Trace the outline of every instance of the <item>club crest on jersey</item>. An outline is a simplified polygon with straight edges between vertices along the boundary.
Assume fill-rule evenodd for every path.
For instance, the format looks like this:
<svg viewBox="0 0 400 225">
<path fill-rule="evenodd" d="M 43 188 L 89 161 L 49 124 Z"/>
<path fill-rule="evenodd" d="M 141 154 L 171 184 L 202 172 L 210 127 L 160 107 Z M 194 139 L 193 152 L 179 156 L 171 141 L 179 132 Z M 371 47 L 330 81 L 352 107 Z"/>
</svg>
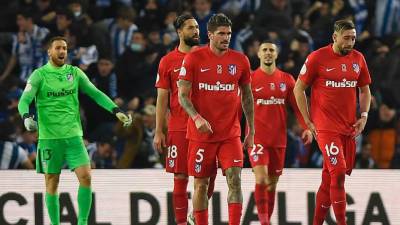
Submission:
<svg viewBox="0 0 400 225">
<path fill-rule="evenodd" d="M 232 64 L 229 64 L 228 66 L 228 70 L 229 74 L 233 76 L 234 75 L 237 73 L 237 69 L 236 65 Z"/>
<path fill-rule="evenodd" d="M 200 173 L 201 169 L 201 164 L 197 163 L 195 165 L 195 171 L 196 173 Z"/>
<path fill-rule="evenodd" d="M 282 81 L 279 85 L 280 90 L 283 92 L 287 91 L 286 90 L 286 84 L 283 82 Z"/>
<path fill-rule="evenodd" d="M 74 79 L 72 74 L 67 74 L 67 77 L 66 77 L 69 82 L 72 82 L 73 80 Z"/>
<path fill-rule="evenodd" d="M 352 65 L 354 72 L 359 73 L 360 72 L 360 68 L 358 64 L 359 63 L 353 63 Z"/>
<path fill-rule="evenodd" d="M 219 64 L 217 66 L 217 74 L 222 74 L 222 66 L 223 65 Z"/>
<path fill-rule="evenodd" d="M 170 161 L 169 159 L 169 167 L 172 168 L 173 168 L 175 164 L 174 162 L 175 161 L 171 159 Z"/>
<path fill-rule="evenodd" d="M 274 83 L 270 83 L 270 88 L 271 90 L 275 90 L 275 84 Z"/>
</svg>

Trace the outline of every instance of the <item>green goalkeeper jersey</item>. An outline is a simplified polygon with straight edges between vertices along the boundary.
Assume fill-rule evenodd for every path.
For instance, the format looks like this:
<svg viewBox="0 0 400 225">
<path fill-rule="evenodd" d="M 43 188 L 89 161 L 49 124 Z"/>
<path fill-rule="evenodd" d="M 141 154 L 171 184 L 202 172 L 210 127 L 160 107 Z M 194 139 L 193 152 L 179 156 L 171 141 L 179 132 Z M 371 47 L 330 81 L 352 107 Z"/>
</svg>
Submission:
<svg viewBox="0 0 400 225">
<path fill-rule="evenodd" d="M 110 112 L 117 106 L 111 99 L 93 85 L 83 71 L 76 67 L 66 64 L 61 67 L 55 67 L 50 62 L 45 65 L 35 70 L 28 79 L 25 89 L 21 97 L 18 107 L 20 115 L 23 116 L 29 112 L 29 105 L 35 97 L 36 103 L 38 125 L 39 139 L 56 139 L 74 137 L 83 135 L 80 116 L 79 101 L 78 96 L 80 91 L 86 94 L 94 100 L 98 104 Z"/>
</svg>

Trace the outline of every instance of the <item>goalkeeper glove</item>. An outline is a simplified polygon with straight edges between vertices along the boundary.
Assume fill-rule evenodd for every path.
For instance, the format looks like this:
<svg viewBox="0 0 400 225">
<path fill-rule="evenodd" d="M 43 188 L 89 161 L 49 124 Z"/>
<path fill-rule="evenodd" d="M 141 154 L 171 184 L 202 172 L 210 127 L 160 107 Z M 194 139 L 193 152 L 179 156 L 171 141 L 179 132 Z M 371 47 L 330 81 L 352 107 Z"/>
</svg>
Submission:
<svg viewBox="0 0 400 225">
<path fill-rule="evenodd" d="M 124 127 L 127 127 L 131 125 L 132 123 L 132 116 L 129 114 L 127 114 L 123 112 L 118 108 L 115 108 L 113 111 L 113 112 L 118 119 L 119 120 L 122 122 Z"/>
<path fill-rule="evenodd" d="M 27 130 L 30 131 L 36 131 L 37 129 L 37 122 L 33 119 L 33 115 L 25 114 L 23 117 L 24 121 L 24 125 Z"/>
</svg>

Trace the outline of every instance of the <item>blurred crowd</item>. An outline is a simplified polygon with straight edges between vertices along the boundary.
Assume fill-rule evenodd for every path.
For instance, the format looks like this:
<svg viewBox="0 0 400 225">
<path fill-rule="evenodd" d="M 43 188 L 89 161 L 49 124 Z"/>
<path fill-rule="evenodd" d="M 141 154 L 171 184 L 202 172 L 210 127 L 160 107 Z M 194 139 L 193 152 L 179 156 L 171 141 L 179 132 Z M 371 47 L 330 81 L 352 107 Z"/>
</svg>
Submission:
<svg viewBox="0 0 400 225">
<path fill-rule="evenodd" d="M 199 23 L 201 43 L 207 44 L 206 22 L 213 13 L 223 12 L 233 20 L 231 48 L 244 52 L 250 60 L 252 69 L 259 67 L 257 53 L 260 40 L 267 39 L 275 41 L 280 49 L 278 67 L 296 77 L 307 55 L 312 51 L 330 43 L 334 20 L 350 17 L 356 23 L 357 37 L 356 48 L 364 54 L 373 80 L 372 87 L 373 101 L 365 132 L 357 140 L 357 168 L 400 168 L 400 124 L 398 118 L 400 91 L 400 30 L 400 0 L 334 0 L 330 1 L 296 0 L 69 0 L 14 0 L 16 1 L 0 1 L 0 169 L 35 168 L 37 134 L 24 130 L 21 118 L 17 112 L 17 104 L 30 73 L 47 62 L 47 42 L 52 37 L 60 35 L 67 37 L 69 52 L 68 63 L 80 67 L 97 87 L 113 99 L 116 104 L 133 115 L 135 125 L 126 129 L 111 115 L 85 96 L 81 96 L 81 112 L 85 138 L 93 168 L 163 168 L 163 156 L 152 147 L 155 125 L 155 113 L 156 91 L 154 87 L 159 61 L 166 53 L 175 48 L 178 40 L 173 24 L 177 15 L 185 12 L 193 14 Z M 299 135 L 302 130 L 290 114 L 288 130 L 288 143 L 286 167 L 322 167 L 322 157 L 317 145 L 304 146 Z"/>
</svg>

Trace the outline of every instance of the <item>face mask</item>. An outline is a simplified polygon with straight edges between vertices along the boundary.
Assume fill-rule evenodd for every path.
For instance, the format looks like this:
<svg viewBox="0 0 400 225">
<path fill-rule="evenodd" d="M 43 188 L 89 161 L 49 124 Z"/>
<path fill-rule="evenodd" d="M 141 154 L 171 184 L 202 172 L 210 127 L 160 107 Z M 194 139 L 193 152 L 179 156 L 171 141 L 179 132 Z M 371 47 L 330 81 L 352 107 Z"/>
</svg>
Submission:
<svg viewBox="0 0 400 225">
<path fill-rule="evenodd" d="M 73 13 L 75 17 L 79 17 L 81 15 L 81 11 L 77 11 Z"/>
<path fill-rule="evenodd" d="M 133 43 L 130 45 L 131 50 L 135 52 L 140 52 L 142 49 L 142 45 L 141 44 Z"/>
</svg>

